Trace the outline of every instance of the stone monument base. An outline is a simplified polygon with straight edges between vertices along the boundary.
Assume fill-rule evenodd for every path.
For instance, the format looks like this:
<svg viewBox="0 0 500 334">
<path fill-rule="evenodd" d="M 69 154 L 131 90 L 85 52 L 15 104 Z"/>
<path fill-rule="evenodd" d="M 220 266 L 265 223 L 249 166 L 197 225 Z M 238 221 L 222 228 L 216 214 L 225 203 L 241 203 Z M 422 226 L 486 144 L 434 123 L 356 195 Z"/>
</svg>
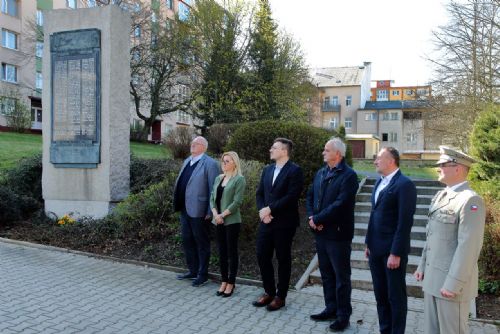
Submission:
<svg viewBox="0 0 500 334">
<path fill-rule="evenodd" d="M 116 206 L 116 203 L 105 201 L 78 201 L 70 200 L 72 201 L 60 200 L 45 200 L 45 211 L 50 217 L 51 213 L 55 214 L 59 218 L 66 214 L 71 214 L 72 218 L 90 217 L 99 219 L 104 217 L 110 213 L 112 209 Z"/>
</svg>

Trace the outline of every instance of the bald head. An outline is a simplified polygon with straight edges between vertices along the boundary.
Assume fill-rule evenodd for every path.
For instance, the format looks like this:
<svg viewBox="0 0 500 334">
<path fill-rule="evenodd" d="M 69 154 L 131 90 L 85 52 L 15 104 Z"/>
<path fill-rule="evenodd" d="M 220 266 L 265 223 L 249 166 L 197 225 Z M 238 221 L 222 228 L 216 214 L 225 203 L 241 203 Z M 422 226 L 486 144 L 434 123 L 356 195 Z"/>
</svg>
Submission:
<svg viewBox="0 0 500 334">
<path fill-rule="evenodd" d="M 206 152 L 208 148 L 208 142 L 205 138 L 201 136 L 197 136 L 192 140 L 191 145 L 190 152 L 193 157 L 198 156 Z"/>
</svg>

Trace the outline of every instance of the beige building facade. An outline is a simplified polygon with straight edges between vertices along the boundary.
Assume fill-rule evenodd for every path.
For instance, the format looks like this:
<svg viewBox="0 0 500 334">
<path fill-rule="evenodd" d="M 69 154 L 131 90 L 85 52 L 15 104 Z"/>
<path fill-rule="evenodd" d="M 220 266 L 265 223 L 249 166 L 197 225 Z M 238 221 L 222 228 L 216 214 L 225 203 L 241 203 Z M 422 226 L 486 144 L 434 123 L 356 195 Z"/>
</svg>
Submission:
<svg viewBox="0 0 500 334">
<path fill-rule="evenodd" d="M 8 128 L 9 115 L 14 111 L 16 100 L 27 106 L 31 113 L 31 131 L 40 133 L 42 129 L 42 103 L 43 75 L 42 71 L 43 37 L 36 34 L 38 29 L 43 29 L 44 21 L 44 10 L 59 9 L 66 9 L 70 10 L 97 6 L 97 0 L 0 0 L 0 60 L 1 64 L 0 81 L 0 130 Z M 134 11 L 141 10 L 141 5 L 146 8 L 154 8 L 156 14 L 152 15 L 151 20 L 158 19 L 155 15 L 172 18 L 177 14 L 182 18 L 188 15 L 192 0 L 123 0 L 122 7 L 127 10 Z M 192 127 L 196 121 L 186 112 L 181 111 L 158 118 L 149 133 L 149 140 L 159 141 L 170 131 L 175 127 L 184 126 Z M 131 128 L 137 128 L 143 122 L 137 117 L 132 99 L 130 105 L 130 122 Z M 143 32 L 138 28 L 131 28 L 132 45 L 138 39 L 147 38 L 148 34 Z M 187 88 L 180 85 L 173 88 L 171 93 L 180 98 L 190 93 Z M 144 103 L 140 105 L 142 112 L 147 115 L 148 104 Z"/>
</svg>

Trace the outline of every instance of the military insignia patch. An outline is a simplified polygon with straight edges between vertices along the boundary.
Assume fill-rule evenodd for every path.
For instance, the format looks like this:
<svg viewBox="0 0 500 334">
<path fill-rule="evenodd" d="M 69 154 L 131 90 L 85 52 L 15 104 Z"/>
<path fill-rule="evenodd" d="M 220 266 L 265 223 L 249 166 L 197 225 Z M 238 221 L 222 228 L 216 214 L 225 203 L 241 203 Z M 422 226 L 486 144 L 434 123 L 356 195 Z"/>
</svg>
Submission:
<svg viewBox="0 0 500 334">
<path fill-rule="evenodd" d="M 471 205 L 470 208 L 470 210 L 474 212 L 478 210 L 478 206 L 476 205 Z"/>
</svg>

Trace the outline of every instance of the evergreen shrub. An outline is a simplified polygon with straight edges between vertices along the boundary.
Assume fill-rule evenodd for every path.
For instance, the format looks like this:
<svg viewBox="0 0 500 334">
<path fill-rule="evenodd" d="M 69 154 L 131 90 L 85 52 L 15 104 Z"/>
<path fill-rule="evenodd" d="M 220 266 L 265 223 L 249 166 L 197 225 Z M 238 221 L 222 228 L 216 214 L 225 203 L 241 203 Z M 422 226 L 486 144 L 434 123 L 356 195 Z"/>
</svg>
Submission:
<svg viewBox="0 0 500 334">
<path fill-rule="evenodd" d="M 233 133 L 225 150 L 236 151 L 241 158 L 248 160 L 255 160 L 267 164 L 271 162 L 269 158 L 269 150 L 275 138 L 280 137 L 284 137 L 292 140 L 294 144 L 291 159 L 303 169 L 305 178 L 305 190 L 309 187 L 316 172 L 323 164 L 322 151 L 327 140 L 334 135 L 333 133 L 321 128 L 316 128 L 304 123 L 276 121 L 257 121 L 243 124 Z"/>
</svg>

